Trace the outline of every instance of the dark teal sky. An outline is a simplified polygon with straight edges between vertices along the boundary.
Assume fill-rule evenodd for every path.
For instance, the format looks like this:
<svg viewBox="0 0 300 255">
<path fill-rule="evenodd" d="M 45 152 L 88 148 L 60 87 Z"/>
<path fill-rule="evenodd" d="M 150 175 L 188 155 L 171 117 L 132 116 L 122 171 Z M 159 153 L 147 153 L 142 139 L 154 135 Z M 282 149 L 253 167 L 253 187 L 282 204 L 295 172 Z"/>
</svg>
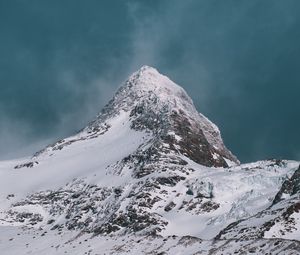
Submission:
<svg viewBox="0 0 300 255">
<path fill-rule="evenodd" d="M 300 1 L 296 0 L 256 0 L 217 1 L 213 0 L 170 0 L 166 1 L 108 0 L 69 1 L 65 0 L 0 1 L 0 160 L 31 153 L 49 143 L 75 132 L 85 125 L 101 108 L 110 98 L 121 82 L 133 71 L 145 64 L 154 66 L 186 89 L 193 99 L 197 109 L 218 125 L 227 146 L 244 162 L 275 157 L 300 160 L 299 128 L 300 124 L 300 102 L 299 98 L 300 86 Z"/>
</svg>

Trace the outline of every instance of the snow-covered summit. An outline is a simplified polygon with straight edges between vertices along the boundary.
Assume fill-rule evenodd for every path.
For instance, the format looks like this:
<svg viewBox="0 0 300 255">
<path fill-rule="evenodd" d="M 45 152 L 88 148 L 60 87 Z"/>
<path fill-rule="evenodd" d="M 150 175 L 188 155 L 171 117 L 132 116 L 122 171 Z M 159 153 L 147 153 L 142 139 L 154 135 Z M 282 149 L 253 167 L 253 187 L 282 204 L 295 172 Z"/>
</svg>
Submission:
<svg viewBox="0 0 300 255">
<path fill-rule="evenodd" d="M 176 103 L 180 103 L 180 101 L 184 101 L 189 104 L 194 105 L 191 99 L 184 90 L 184 89 L 175 83 L 166 76 L 158 72 L 158 70 L 152 67 L 146 66 L 142 66 L 140 69 L 132 74 L 125 83 L 125 86 L 129 86 L 131 90 L 133 90 L 138 96 L 142 96 L 148 93 L 153 93 L 157 95 L 162 101 L 167 101 L 172 104 L 173 103 L 176 107 Z"/>
<path fill-rule="evenodd" d="M 112 129 L 117 128 L 115 123 L 126 122 L 129 126 L 130 132 L 138 131 L 147 133 L 151 139 L 151 145 L 148 150 L 154 149 L 160 151 L 163 146 L 164 151 L 175 152 L 176 155 L 183 155 L 198 163 L 207 166 L 226 167 L 240 163 L 237 159 L 225 146 L 222 140 L 219 129 L 203 115 L 196 110 L 192 100 L 187 94 L 182 87 L 176 84 L 167 77 L 159 73 L 155 68 L 144 66 L 134 73 L 122 84 L 113 97 L 93 121 L 78 134 L 72 137 L 64 139 L 35 154 L 33 161 L 38 161 L 38 157 L 52 154 L 53 150 L 60 150 L 73 144 L 78 141 L 97 138 Z"/>
<path fill-rule="evenodd" d="M 179 109 L 187 111 L 191 114 L 197 114 L 196 110 L 191 99 L 183 88 L 175 83 L 166 76 L 158 72 L 158 70 L 152 67 L 146 66 L 142 66 L 139 70 L 135 72 L 131 75 L 129 77 L 120 88 L 115 95 L 114 100 L 120 100 L 125 101 L 129 104 L 141 100 L 155 96 L 157 100 L 156 103 L 164 104 L 169 106 L 170 108 Z"/>
<path fill-rule="evenodd" d="M 123 83 L 115 94 L 113 98 L 107 105 L 103 110 L 111 110 L 111 108 L 118 108 L 118 110 L 127 110 L 133 105 L 135 105 L 142 101 L 155 99 L 155 104 L 162 106 L 168 106 L 169 110 L 175 109 L 179 109 L 187 111 L 191 114 L 197 114 L 197 112 L 190 97 L 187 94 L 184 89 L 175 83 L 166 76 L 158 72 L 155 68 L 147 66 L 142 66 L 141 68 L 128 77 L 128 79 Z"/>
<path fill-rule="evenodd" d="M 117 91 L 111 101 L 107 104 L 94 121 L 90 123 L 86 130 L 90 131 L 96 129 L 108 120 L 119 115 L 122 111 L 129 112 L 132 123 L 131 128 L 138 130 L 147 130 L 153 133 L 163 143 L 169 144 L 171 149 L 175 150 L 191 158 L 197 162 L 209 166 L 226 166 L 240 163 L 237 159 L 225 146 L 222 140 L 220 132 L 216 125 L 209 121 L 205 116 L 198 112 L 194 105 L 192 100 L 188 95 L 183 88 L 172 81 L 167 77 L 159 73 L 154 67 L 144 66 L 131 75 Z"/>
</svg>

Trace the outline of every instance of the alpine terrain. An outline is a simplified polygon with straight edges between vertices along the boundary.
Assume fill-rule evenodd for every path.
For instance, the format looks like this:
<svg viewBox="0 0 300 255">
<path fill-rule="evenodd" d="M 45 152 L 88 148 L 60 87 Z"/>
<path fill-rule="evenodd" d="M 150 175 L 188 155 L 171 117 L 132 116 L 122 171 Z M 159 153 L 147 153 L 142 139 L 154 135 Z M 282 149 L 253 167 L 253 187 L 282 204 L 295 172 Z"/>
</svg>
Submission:
<svg viewBox="0 0 300 255">
<path fill-rule="evenodd" d="M 78 133 L 48 146 L 31 157 L 0 162 L 0 255 L 50 254 L 194 254 L 300 254 L 300 173 L 299 162 L 284 160 L 269 160 L 243 164 L 225 147 L 217 127 L 196 110 L 191 99 L 183 89 L 152 67 L 145 66 L 131 75 L 97 117 Z"/>
</svg>

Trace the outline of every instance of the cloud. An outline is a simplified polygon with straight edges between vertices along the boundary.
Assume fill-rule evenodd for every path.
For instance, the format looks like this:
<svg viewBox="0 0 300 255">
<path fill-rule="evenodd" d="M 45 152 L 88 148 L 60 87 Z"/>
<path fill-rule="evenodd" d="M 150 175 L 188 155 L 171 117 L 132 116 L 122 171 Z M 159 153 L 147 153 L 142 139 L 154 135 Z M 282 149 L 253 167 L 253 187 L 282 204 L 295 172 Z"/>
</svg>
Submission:
<svg viewBox="0 0 300 255">
<path fill-rule="evenodd" d="M 68 5 L 60 4 L 61 6 L 40 4 L 23 6 L 24 11 L 13 6 L 9 9 L 0 10 L 0 27 L 4 34 L 0 44 L 0 50 L 3 56 L 0 61 L 0 82 L 1 86 L 0 103 L 0 139 L 11 146 L 0 146 L 0 152 L 9 151 L 12 156 L 21 146 L 27 155 L 34 152 L 30 145 L 48 140 L 51 142 L 74 133 L 88 123 L 109 99 L 123 80 L 139 67 L 146 64 L 154 66 L 177 83 L 183 86 L 192 97 L 197 108 L 219 126 L 228 147 L 240 157 L 241 161 L 249 161 L 269 155 L 291 158 L 298 151 L 297 131 L 295 127 L 300 123 L 296 119 L 299 110 L 297 65 L 299 57 L 298 18 L 298 5 L 291 2 L 257 1 L 208 1 L 181 0 L 167 1 L 145 1 L 129 0 L 116 3 L 75 4 L 72 11 L 65 15 Z"/>
<path fill-rule="evenodd" d="M 48 139 L 40 139 L 36 141 L 32 141 L 32 128 L 23 121 L 18 121 L 17 119 L 7 118 L 2 113 L 0 121 L 0 137 L 1 141 L 0 152 L 0 160 L 21 157 L 28 154 L 28 151 L 36 151 L 42 148 L 51 141 Z"/>
</svg>

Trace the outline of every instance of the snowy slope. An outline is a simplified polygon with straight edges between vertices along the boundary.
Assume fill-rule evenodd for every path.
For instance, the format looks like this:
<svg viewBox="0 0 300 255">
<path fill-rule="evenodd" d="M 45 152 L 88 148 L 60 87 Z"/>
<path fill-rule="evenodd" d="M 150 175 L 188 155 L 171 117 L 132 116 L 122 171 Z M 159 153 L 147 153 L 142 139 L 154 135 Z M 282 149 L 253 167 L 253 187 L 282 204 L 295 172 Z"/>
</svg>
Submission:
<svg viewBox="0 0 300 255">
<path fill-rule="evenodd" d="M 262 254 L 272 250 L 282 254 L 295 254 L 299 247 L 298 241 L 281 240 L 282 238 L 299 240 L 298 173 L 299 161 L 272 160 L 240 165 L 238 160 L 224 145 L 218 128 L 195 109 L 192 101 L 183 89 L 153 68 L 145 66 L 128 78 L 112 99 L 88 126 L 75 135 L 48 146 L 30 158 L 0 162 L 0 250 L 5 250 L 4 254 L 85 254 L 122 254 L 128 251 L 132 254 L 165 252 L 169 254 L 190 254 L 205 251 L 209 254 L 231 254 L 235 251 Z M 291 212 L 287 219 L 285 211 Z M 281 238 L 273 240 L 267 238 Z"/>
</svg>

